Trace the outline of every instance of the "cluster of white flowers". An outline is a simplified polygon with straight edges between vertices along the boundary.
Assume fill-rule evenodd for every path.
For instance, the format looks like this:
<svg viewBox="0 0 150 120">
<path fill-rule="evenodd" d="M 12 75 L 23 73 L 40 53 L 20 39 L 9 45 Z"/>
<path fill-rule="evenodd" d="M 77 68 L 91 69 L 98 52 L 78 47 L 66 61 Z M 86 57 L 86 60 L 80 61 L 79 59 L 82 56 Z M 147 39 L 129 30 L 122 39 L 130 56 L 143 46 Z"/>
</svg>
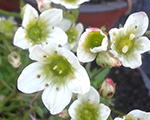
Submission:
<svg viewBox="0 0 150 120">
<path fill-rule="evenodd" d="M 78 99 L 70 106 L 69 111 L 72 120 L 107 120 L 110 114 L 110 109 L 105 105 L 98 102 L 100 98 L 99 94 L 90 84 L 90 80 L 88 75 L 86 71 L 80 62 L 92 62 L 96 57 L 98 63 L 104 67 L 109 66 L 120 66 L 121 64 L 126 67 L 135 68 L 141 66 L 141 54 L 149 50 L 150 50 L 150 42 L 147 37 L 141 36 L 146 32 L 148 25 L 148 17 L 144 12 L 140 12 L 130 15 L 125 24 L 123 28 L 114 28 L 109 31 L 110 39 L 110 48 L 109 45 L 109 41 L 107 36 L 101 29 L 97 28 L 87 28 L 85 32 L 82 35 L 83 29 L 83 25 L 80 23 L 77 24 L 73 23 L 68 19 L 63 18 L 63 12 L 61 9 L 51 8 L 49 4 L 52 2 L 58 4 L 63 4 L 66 8 L 73 9 L 78 8 L 81 3 L 88 1 L 88 0 L 46 0 L 37 0 L 38 5 L 41 12 L 40 17 L 37 12 L 33 7 L 28 4 L 24 7 L 22 26 L 18 28 L 15 34 L 14 39 L 14 45 L 15 45 L 23 49 L 29 49 L 29 58 L 37 62 L 32 63 L 25 68 L 19 76 L 17 85 L 19 90 L 25 93 L 33 93 L 39 91 L 44 90 L 42 96 L 42 100 L 44 104 L 51 114 L 58 114 L 70 103 L 73 93 L 78 94 Z M 107 58 L 103 59 L 102 64 L 98 61 L 102 56 Z M 111 57 L 113 64 L 109 61 L 110 62 L 104 62 Z M 114 120 L 125 120 L 128 118 L 117 118 Z M 103 53 L 107 52 L 107 56 L 99 54 L 103 52 Z M 78 53 L 76 58 L 75 54 L 71 50 Z M 130 114 L 126 116 L 133 115 L 129 113 Z M 145 113 L 141 113 L 142 115 Z M 148 116 L 149 119 L 149 113 Z"/>
</svg>

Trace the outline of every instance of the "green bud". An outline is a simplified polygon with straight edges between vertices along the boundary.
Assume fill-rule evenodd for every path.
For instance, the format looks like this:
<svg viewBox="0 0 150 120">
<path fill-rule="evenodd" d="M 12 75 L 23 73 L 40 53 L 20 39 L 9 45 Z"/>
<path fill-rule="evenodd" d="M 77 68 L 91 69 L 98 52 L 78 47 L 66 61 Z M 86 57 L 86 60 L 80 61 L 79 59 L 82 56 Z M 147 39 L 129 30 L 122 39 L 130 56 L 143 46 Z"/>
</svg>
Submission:
<svg viewBox="0 0 150 120">
<path fill-rule="evenodd" d="M 96 63 L 102 67 L 104 67 L 105 69 L 105 67 L 109 68 L 114 67 L 120 67 L 121 65 L 121 63 L 119 59 L 115 57 L 108 51 L 102 51 L 104 52 L 100 52 L 98 55 L 96 59 Z"/>
<path fill-rule="evenodd" d="M 16 68 L 20 66 L 21 64 L 21 57 L 19 53 L 18 55 L 18 53 L 14 51 L 12 52 L 8 55 L 8 61 L 12 66 Z"/>
</svg>

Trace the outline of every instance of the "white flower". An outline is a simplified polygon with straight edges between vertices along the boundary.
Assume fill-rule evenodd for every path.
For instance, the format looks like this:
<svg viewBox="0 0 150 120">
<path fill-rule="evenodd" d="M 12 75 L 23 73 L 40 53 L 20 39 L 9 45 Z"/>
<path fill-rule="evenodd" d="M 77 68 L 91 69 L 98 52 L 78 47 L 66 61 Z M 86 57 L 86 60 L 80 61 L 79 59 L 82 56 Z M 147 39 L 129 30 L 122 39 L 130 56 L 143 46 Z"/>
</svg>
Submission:
<svg viewBox="0 0 150 120">
<path fill-rule="evenodd" d="M 48 110 L 50 110 L 51 114 L 57 114 L 61 112 L 69 103 L 71 99 L 73 93 L 83 94 L 89 91 L 90 87 L 90 81 L 87 73 L 85 69 L 80 65 L 78 60 L 76 56 L 71 52 L 68 50 L 64 49 L 61 47 L 57 47 L 52 44 L 48 44 L 43 47 L 38 45 L 36 45 L 29 49 L 30 53 L 29 57 L 33 60 L 34 60 L 38 61 L 27 66 L 22 72 L 18 79 L 18 83 L 17 85 L 19 90 L 25 93 L 32 93 L 43 90 L 44 88 L 44 91 L 42 95 L 42 99 L 44 104 Z"/>
<path fill-rule="evenodd" d="M 36 0 L 37 2 L 39 11 L 42 12 L 51 8 L 51 0 Z"/>
<path fill-rule="evenodd" d="M 62 20 L 62 10 L 58 9 L 52 9 L 42 12 L 40 16 L 38 16 L 38 12 L 32 7 L 28 4 L 27 4 L 25 8 L 22 25 L 22 27 L 18 27 L 20 28 L 16 31 L 14 38 L 14 45 L 15 45 L 23 49 L 27 49 L 32 47 L 37 44 L 41 44 L 44 45 L 48 43 L 53 41 L 54 42 L 59 43 L 57 44 L 64 45 L 67 41 L 67 36 L 63 30 L 55 26 Z"/>
<path fill-rule="evenodd" d="M 98 92 L 91 86 L 91 88 L 89 92 L 82 95 L 78 95 L 78 99 L 74 101 L 71 105 L 69 109 L 69 113 L 72 119 L 70 120 L 106 120 L 110 114 L 110 109 L 108 107 L 101 103 L 99 103 L 100 99 L 100 96 Z"/>
<path fill-rule="evenodd" d="M 122 117 L 124 118 L 120 118 L 118 117 L 113 120 L 150 120 L 150 112 L 146 112 L 136 109 L 137 110 L 133 110 L 126 115 Z"/>
<path fill-rule="evenodd" d="M 77 47 L 79 40 L 79 38 L 81 34 L 83 31 L 83 25 L 81 23 L 75 24 L 77 25 L 73 24 L 66 32 L 66 33 L 68 36 L 68 42 L 63 46 L 67 48 L 68 48 L 68 49 L 73 51 L 76 52 L 77 51 Z"/>
<path fill-rule="evenodd" d="M 78 44 L 77 52 L 77 56 L 80 62 L 90 62 L 94 60 L 97 54 L 98 53 L 102 51 L 106 51 L 107 49 L 108 43 L 108 39 L 106 35 L 98 28 L 87 28 L 85 32 L 82 34 Z"/>
<path fill-rule="evenodd" d="M 85 3 L 83 2 L 87 2 L 90 0 L 50 0 L 56 4 L 60 4 L 64 6 L 68 9 L 75 9 L 79 8 L 80 4 Z"/>
<path fill-rule="evenodd" d="M 123 66 L 132 68 L 133 69 L 138 67 L 142 64 L 141 59 L 141 54 L 149 50 L 150 50 L 150 42 L 148 38 L 144 36 L 141 36 L 146 32 L 148 25 L 148 23 L 149 21 L 147 16 L 146 13 L 142 12 L 138 12 L 130 15 L 126 22 L 124 26 L 124 28 L 119 28 L 121 29 L 114 28 L 109 31 L 111 43 L 112 43 L 111 48 L 112 49 L 111 52 L 114 56 L 118 57 L 121 62 L 122 62 Z"/>
</svg>

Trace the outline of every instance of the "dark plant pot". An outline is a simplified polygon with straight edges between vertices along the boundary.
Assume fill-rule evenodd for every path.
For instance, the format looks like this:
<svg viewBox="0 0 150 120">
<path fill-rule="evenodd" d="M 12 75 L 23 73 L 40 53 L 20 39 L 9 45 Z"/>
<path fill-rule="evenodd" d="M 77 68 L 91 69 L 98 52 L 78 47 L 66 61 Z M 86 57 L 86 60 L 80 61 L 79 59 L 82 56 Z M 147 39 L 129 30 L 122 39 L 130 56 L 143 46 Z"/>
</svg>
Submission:
<svg viewBox="0 0 150 120">
<path fill-rule="evenodd" d="M 19 6 L 20 4 L 20 0 L 0 0 L 0 9 L 11 12 L 19 12 L 20 10 L 20 6 Z M 37 8 L 37 5 L 36 0 L 24 0 L 25 3 L 29 3 L 30 4 L 34 7 Z"/>
<path fill-rule="evenodd" d="M 125 15 L 128 9 L 128 5 L 126 1 L 117 1 L 115 2 L 111 2 L 99 4 L 92 4 L 86 3 L 81 5 L 80 7 L 80 11 L 77 21 L 82 23 L 86 26 L 91 27 L 96 27 L 101 28 L 99 27 L 105 26 L 107 31 L 114 26 L 121 16 Z"/>
<path fill-rule="evenodd" d="M 21 0 L 0 0 L 0 9 L 7 11 L 11 11 L 9 12 L 14 11 L 19 11 L 20 10 L 19 5 L 19 1 Z"/>
</svg>

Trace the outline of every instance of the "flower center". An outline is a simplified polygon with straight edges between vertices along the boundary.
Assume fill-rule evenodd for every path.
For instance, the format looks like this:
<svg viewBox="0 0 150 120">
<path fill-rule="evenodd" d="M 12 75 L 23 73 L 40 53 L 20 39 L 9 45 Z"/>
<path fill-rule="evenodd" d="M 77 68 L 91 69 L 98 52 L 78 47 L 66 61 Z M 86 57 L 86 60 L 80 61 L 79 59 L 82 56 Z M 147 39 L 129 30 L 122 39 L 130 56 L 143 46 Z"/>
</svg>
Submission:
<svg viewBox="0 0 150 120">
<path fill-rule="evenodd" d="M 68 29 L 66 33 L 68 36 L 68 42 L 71 43 L 75 42 L 77 39 L 77 32 L 72 26 L 69 30 Z"/>
<path fill-rule="evenodd" d="M 53 56 L 50 56 L 46 58 L 44 58 L 48 60 L 46 61 L 50 63 L 44 65 L 42 68 L 43 72 L 41 73 L 44 74 L 46 77 L 47 82 L 50 82 L 51 80 L 52 84 L 62 85 L 60 84 L 64 84 L 69 81 L 66 80 L 70 80 L 72 79 L 67 79 L 68 76 L 73 77 L 73 70 L 71 65 L 67 60 L 65 57 L 57 55 L 58 54 L 53 54 Z"/>
<path fill-rule="evenodd" d="M 77 0 L 61 0 L 64 1 L 66 3 L 75 3 L 79 1 Z"/>
<path fill-rule="evenodd" d="M 58 57 L 56 58 L 58 59 L 54 59 L 56 60 L 52 62 L 50 66 L 52 67 L 53 75 L 58 76 L 64 76 L 68 75 L 70 68 L 71 67 L 69 62 L 68 62 L 66 58 L 60 56 Z"/>
<path fill-rule="evenodd" d="M 134 118 L 130 115 L 127 115 L 125 118 L 125 120 L 139 120 L 141 118 Z"/>
<path fill-rule="evenodd" d="M 77 120 L 98 120 L 98 113 L 99 115 L 98 111 L 98 107 L 97 103 L 95 104 L 96 103 L 90 104 L 88 103 L 90 102 L 82 102 L 82 104 L 78 106 L 77 110 L 76 108 L 77 115 L 76 113 L 77 117 L 76 115 Z"/>
<path fill-rule="evenodd" d="M 132 52 L 134 47 L 134 43 L 135 39 L 128 36 L 124 36 L 126 37 L 123 36 L 121 37 L 120 37 L 116 40 L 115 44 L 116 50 L 118 53 L 127 55 L 128 54 Z"/>
<path fill-rule="evenodd" d="M 43 34 L 45 33 L 44 30 L 41 29 L 40 26 L 39 27 L 36 23 L 34 26 L 30 26 L 27 30 L 27 39 L 28 37 L 30 42 L 31 41 L 33 45 L 37 44 L 41 44 L 42 42 L 42 41 L 46 40 L 44 38 L 45 35 Z"/>
<path fill-rule="evenodd" d="M 90 49 L 94 49 L 92 48 L 101 46 L 101 44 L 105 36 L 100 33 L 100 31 L 94 31 L 90 33 L 89 34 L 86 38 L 85 44 L 83 44 L 84 48 L 85 46 L 88 52 L 89 50 Z"/>
</svg>

